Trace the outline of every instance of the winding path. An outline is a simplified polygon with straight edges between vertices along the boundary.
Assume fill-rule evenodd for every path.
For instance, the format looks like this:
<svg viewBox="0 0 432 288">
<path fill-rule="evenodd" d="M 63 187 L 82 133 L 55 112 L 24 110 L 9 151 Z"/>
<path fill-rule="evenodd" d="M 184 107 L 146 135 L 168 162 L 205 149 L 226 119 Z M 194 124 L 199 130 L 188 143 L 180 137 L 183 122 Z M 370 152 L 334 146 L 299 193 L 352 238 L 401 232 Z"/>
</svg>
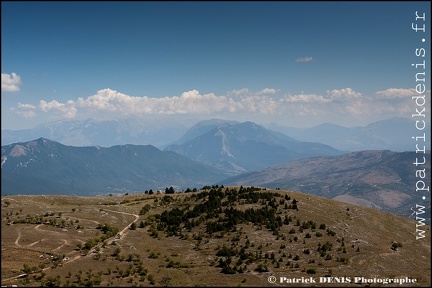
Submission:
<svg viewBox="0 0 432 288">
<path fill-rule="evenodd" d="M 132 223 L 134 223 L 139 220 L 139 215 L 137 214 L 130 213 L 112 210 L 103 209 L 105 210 L 103 211 L 108 211 L 114 213 L 118 213 L 126 215 L 134 216 L 135 218 L 134 220 L 127 225 L 116 235 L 110 238 L 106 239 L 107 240 L 113 240 L 118 236 L 121 238 L 125 233 Z M 93 252 L 99 247 L 103 244 L 99 242 L 99 244 L 92 248 L 87 255 L 76 255 L 75 257 L 65 261 L 61 264 L 65 265 L 73 262 L 84 257 L 88 256 Z M 1 282 L 4 282 L 13 280 L 22 277 L 29 275 L 25 273 L 23 274 L 17 275 L 13 277 L 10 277 L 5 279 L 1 279 Z M 19 240 L 21 237 L 21 230 L 18 230 L 18 236 L 16 240 L 15 241 L 15 245 L 21 248 L 23 247 L 19 244 Z M 64 243 L 52 251 L 54 251 L 60 249 L 60 248 L 68 243 L 66 239 L 63 239 Z M 26 246 L 30 247 L 42 240 L 38 240 L 38 241 L 32 243 Z M 40 224 L 36 226 L 35 225 L 35 229 L 40 229 L 39 227 L 44 224 Z M 48 270 L 52 268 L 53 267 L 49 267 L 42 269 L 42 271 Z M 60 233 L 61 235 L 61 232 L 53 231 L 48 231 L 51 232 L 56 233 Z"/>
</svg>

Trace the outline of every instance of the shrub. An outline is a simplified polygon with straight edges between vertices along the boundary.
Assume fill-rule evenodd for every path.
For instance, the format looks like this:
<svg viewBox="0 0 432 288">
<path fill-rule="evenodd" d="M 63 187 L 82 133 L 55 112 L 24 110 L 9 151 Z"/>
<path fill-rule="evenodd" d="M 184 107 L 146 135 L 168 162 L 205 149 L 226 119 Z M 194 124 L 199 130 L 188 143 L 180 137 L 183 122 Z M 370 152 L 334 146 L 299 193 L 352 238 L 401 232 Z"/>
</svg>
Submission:
<svg viewBox="0 0 432 288">
<path fill-rule="evenodd" d="M 269 271 L 267 265 L 260 263 L 255 270 L 255 271 L 260 272 L 267 272 Z"/>
</svg>

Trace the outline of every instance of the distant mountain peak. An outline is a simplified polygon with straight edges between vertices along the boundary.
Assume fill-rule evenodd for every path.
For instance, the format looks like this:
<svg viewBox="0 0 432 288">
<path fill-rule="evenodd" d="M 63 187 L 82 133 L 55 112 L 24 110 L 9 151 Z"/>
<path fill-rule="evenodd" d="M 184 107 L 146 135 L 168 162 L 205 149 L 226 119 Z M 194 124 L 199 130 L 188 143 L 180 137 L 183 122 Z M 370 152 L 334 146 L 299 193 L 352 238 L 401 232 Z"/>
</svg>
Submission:
<svg viewBox="0 0 432 288">
<path fill-rule="evenodd" d="M 280 132 L 273 131 L 255 123 L 250 121 L 245 122 L 226 122 L 218 123 L 212 122 L 208 125 L 201 122 L 194 126 L 180 139 L 173 144 L 166 147 L 164 151 L 173 151 L 197 161 L 203 161 L 213 166 L 226 175 L 237 175 L 246 171 L 250 171 L 263 168 L 269 165 L 288 162 L 294 159 L 319 155 L 336 155 L 342 152 L 327 145 L 316 143 L 312 143 L 300 142 Z"/>
<path fill-rule="evenodd" d="M 257 124 L 257 123 L 250 121 L 246 121 L 240 124 L 241 125 L 248 126 L 256 128 L 263 128 L 262 126 Z"/>
</svg>

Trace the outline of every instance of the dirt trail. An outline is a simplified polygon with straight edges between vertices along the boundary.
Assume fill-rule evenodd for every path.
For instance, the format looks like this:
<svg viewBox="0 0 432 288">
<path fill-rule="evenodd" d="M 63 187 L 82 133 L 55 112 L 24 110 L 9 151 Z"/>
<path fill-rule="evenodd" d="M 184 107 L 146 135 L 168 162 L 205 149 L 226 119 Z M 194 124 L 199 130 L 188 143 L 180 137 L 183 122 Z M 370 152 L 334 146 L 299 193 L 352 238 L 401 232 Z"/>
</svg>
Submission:
<svg viewBox="0 0 432 288">
<path fill-rule="evenodd" d="M 104 211 L 108 211 L 113 213 L 117 213 L 136 217 L 135 219 L 124 227 L 118 234 L 110 238 L 105 240 L 114 240 L 117 236 L 122 237 L 133 222 L 134 223 L 139 219 L 139 215 L 131 213 L 104 209 Z M 91 255 L 91 253 L 95 251 L 96 248 L 102 246 L 102 242 L 91 249 L 87 255 L 78 255 L 63 262 L 62 264 L 65 265 L 73 262 L 84 257 Z M 6 282 L 18 278 L 26 276 L 28 274 L 21 274 L 16 276 L 5 279 L 1 279 L 1 282 Z M 18 230 L 18 236 L 15 241 L 15 245 L 21 248 L 24 247 L 19 244 L 19 240 L 21 237 L 21 230 Z M 62 239 L 63 244 L 53 250 L 54 251 L 59 249 L 68 243 L 66 239 Z M 30 247 L 34 245 L 43 240 L 43 239 L 34 242 L 25 246 Z M 45 230 L 46 232 L 57 233 L 63 234 L 61 232 Z M 44 230 L 43 229 L 38 228 L 44 224 L 40 224 L 34 227 L 36 229 Z M 43 271 L 53 268 L 52 267 L 48 267 L 43 269 Z"/>
<path fill-rule="evenodd" d="M 130 223 L 123 229 L 118 233 L 121 237 L 130 226 L 131 224 L 136 222 L 139 218 L 139 215 L 137 214 L 130 213 L 118 211 L 104 209 L 104 211 L 108 211 L 110 212 L 123 214 L 133 216 L 135 217 L 135 220 Z"/>
<path fill-rule="evenodd" d="M 66 239 L 62 239 L 63 243 L 64 244 L 62 244 L 58 247 L 52 250 L 55 251 L 56 251 L 67 245 L 69 243 Z"/>
<path fill-rule="evenodd" d="M 16 240 L 15 241 L 15 245 L 19 247 L 23 247 L 19 244 L 19 240 L 21 237 L 21 230 L 18 230 L 18 235 Z"/>
</svg>

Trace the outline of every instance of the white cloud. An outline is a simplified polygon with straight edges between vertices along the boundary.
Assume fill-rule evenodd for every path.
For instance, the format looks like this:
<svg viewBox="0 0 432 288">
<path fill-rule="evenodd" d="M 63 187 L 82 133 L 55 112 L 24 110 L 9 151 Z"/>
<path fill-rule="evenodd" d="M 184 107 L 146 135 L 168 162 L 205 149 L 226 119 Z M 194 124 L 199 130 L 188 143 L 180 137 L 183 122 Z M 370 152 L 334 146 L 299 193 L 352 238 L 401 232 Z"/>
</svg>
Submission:
<svg viewBox="0 0 432 288">
<path fill-rule="evenodd" d="M 375 94 L 380 98 L 383 99 L 396 99 L 407 98 L 409 99 L 410 97 L 418 95 L 414 88 L 409 89 L 397 88 L 390 88 L 385 90 L 376 92 Z"/>
<path fill-rule="evenodd" d="M 303 94 L 303 93 L 296 95 L 288 95 L 284 96 L 283 101 L 290 103 L 309 103 L 313 104 L 322 103 L 329 103 L 336 102 L 351 101 L 361 96 L 361 93 L 356 92 L 351 88 L 346 88 L 342 89 L 338 89 L 328 90 L 327 91 L 325 96 L 321 95 L 311 94 Z"/>
<path fill-rule="evenodd" d="M 276 94 L 279 90 L 271 88 L 266 88 L 256 93 L 258 95 L 267 95 Z"/>
<path fill-rule="evenodd" d="M 98 90 L 96 95 L 91 96 L 87 98 L 78 98 L 76 105 L 78 108 L 87 109 L 94 111 L 100 111 L 120 113 L 124 116 L 146 114 L 207 114 L 224 110 L 229 110 L 237 107 L 230 107 L 235 105 L 227 96 L 218 96 L 212 93 L 201 95 L 198 90 L 193 90 L 182 93 L 180 96 L 157 98 L 129 96 L 114 90 L 108 89 Z"/>
<path fill-rule="evenodd" d="M 125 110 L 133 108 L 134 104 L 135 98 L 118 92 L 110 89 L 104 89 L 97 91 L 97 94 L 90 96 L 86 99 L 79 97 L 77 101 L 77 107 L 91 110 L 100 111 L 111 111 L 116 112 L 118 106 L 123 107 L 124 111 Z"/>
<path fill-rule="evenodd" d="M 320 95 L 310 94 L 300 94 L 298 95 L 286 95 L 283 100 L 288 103 L 316 103 L 327 103 L 331 102 L 331 99 L 328 99 Z"/>
<path fill-rule="evenodd" d="M 21 80 L 20 76 L 15 73 L 10 74 L 4 73 L 2 73 L 1 76 L 1 91 L 4 92 L 15 92 L 20 90 L 19 84 L 20 85 L 21 84 Z"/>
<path fill-rule="evenodd" d="M 306 57 L 302 58 L 298 58 L 297 57 L 296 62 L 308 62 L 313 61 L 313 58 L 311 57 Z"/>
<path fill-rule="evenodd" d="M 233 90 L 227 93 L 227 96 L 240 96 L 238 97 L 249 95 L 252 93 L 246 88 L 243 88 L 239 90 Z"/>
<path fill-rule="evenodd" d="M 44 112 L 48 112 L 53 111 L 57 113 L 59 113 L 66 118 L 70 119 L 75 117 L 77 112 L 77 108 L 75 106 L 75 102 L 71 100 L 67 101 L 67 103 L 65 104 L 57 102 L 59 101 L 54 100 L 50 102 L 46 102 L 45 100 L 41 100 L 39 104 L 39 108 Z"/>
<path fill-rule="evenodd" d="M 342 101 L 345 100 L 350 100 L 361 97 L 361 93 L 359 93 L 355 92 L 352 88 L 345 88 L 343 89 L 334 89 L 330 91 L 329 89 L 327 92 L 327 96 L 332 100 Z"/>
<path fill-rule="evenodd" d="M 36 112 L 34 111 L 38 108 L 36 106 L 29 104 L 23 104 L 19 102 L 17 105 L 17 108 L 11 108 L 10 110 L 15 113 L 26 119 L 31 118 L 37 116 Z"/>
<path fill-rule="evenodd" d="M 19 108 L 25 110 L 32 110 L 36 109 L 36 106 L 29 104 L 23 104 L 19 102 L 18 105 Z"/>
</svg>

